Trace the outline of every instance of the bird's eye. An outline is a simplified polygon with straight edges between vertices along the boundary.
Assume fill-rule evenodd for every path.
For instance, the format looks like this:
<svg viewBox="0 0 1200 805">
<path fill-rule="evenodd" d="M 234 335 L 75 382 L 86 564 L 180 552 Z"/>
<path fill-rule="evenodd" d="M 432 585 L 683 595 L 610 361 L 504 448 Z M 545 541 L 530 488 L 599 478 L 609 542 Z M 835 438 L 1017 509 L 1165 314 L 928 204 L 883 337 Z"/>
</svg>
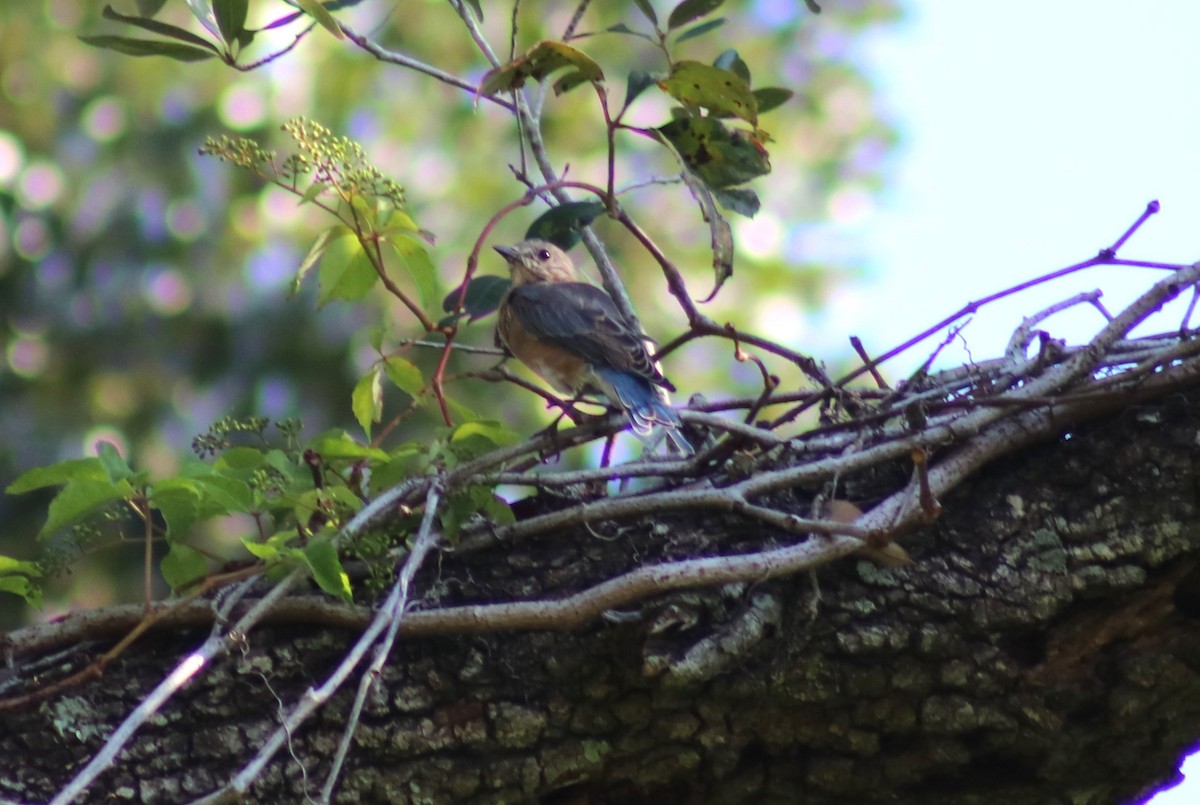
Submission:
<svg viewBox="0 0 1200 805">
<path fill-rule="evenodd" d="M 542 261 L 546 261 L 550 259 L 550 255 L 549 251 L 545 249 L 538 250 L 537 257 Z"/>
</svg>

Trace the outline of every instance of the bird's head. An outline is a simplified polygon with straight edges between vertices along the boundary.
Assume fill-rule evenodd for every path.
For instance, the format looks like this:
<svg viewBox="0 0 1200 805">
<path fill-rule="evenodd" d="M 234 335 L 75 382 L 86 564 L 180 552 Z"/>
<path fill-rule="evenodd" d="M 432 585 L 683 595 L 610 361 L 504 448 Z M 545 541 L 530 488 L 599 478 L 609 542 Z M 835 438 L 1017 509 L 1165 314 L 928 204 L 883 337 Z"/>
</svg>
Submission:
<svg viewBox="0 0 1200 805">
<path fill-rule="evenodd" d="M 531 283 L 554 282 L 571 282 L 578 281 L 578 276 L 570 257 L 558 247 L 547 241 L 536 239 L 519 242 L 514 246 L 495 246 L 495 250 L 504 257 L 509 266 L 515 286 Z"/>
</svg>

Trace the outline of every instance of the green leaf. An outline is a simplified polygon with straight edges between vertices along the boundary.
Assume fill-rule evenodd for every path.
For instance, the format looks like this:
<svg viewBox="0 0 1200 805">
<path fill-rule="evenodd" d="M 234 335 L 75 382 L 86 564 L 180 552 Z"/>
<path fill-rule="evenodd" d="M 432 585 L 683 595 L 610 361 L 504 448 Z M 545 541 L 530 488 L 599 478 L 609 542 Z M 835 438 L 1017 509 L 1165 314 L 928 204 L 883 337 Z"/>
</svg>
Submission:
<svg viewBox="0 0 1200 805">
<path fill-rule="evenodd" d="M 318 306 L 324 305 L 333 300 L 360 301 L 372 290 L 379 278 L 376 270 L 364 250 L 359 240 L 348 230 L 333 237 L 327 247 L 325 257 L 321 260 L 319 269 Z"/>
<path fill-rule="evenodd" d="M 687 166 L 711 188 L 722 188 L 742 183 L 770 172 L 771 168 L 768 154 L 764 146 L 748 132 L 730 129 L 720 121 L 710 117 L 683 116 L 657 129 L 677 151 Z"/>
<path fill-rule="evenodd" d="M 578 201 L 565 203 L 550 209 L 538 217 L 529 227 L 525 235 L 525 239 L 541 239 L 550 241 L 564 250 L 568 250 L 579 242 L 581 229 L 589 224 L 606 210 L 603 204 L 596 201 Z"/>
<path fill-rule="evenodd" d="M 716 114 L 725 114 L 745 120 L 753 125 L 757 125 L 757 102 L 746 81 L 735 73 L 727 70 L 693 61 L 683 61 L 675 64 L 669 77 L 659 82 L 659 86 L 670 95 L 685 104 L 707 109 Z"/>
<path fill-rule="evenodd" d="M 382 414 L 382 388 L 380 368 L 377 363 L 358 381 L 352 393 L 352 410 L 356 419 L 366 434 L 370 435 L 372 424 L 379 422 Z"/>
<path fill-rule="evenodd" d="M 203 516 L 211 516 L 230 513 L 247 512 L 254 506 L 254 494 L 250 484 L 239 478 L 214 474 L 209 476 L 192 479 L 200 496 L 199 505 Z"/>
<path fill-rule="evenodd" d="M 298 268 L 292 289 L 292 294 L 298 293 L 300 286 L 308 272 L 315 266 L 319 264 L 325 253 L 328 246 L 334 238 L 352 236 L 351 232 L 347 227 L 340 225 L 335 225 L 321 232 L 316 239 Z M 318 184 L 313 187 L 324 187 Z"/>
<path fill-rule="evenodd" d="M 751 83 L 751 75 L 748 66 L 741 58 L 736 50 L 728 49 L 719 54 L 714 61 L 713 66 L 721 69 L 730 71 L 737 75 L 745 81 L 748 87 Z"/>
<path fill-rule="evenodd" d="M 709 224 L 714 273 L 715 277 L 714 287 L 705 301 L 711 300 L 718 293 L 724 282 L 733 274 L 734 246 L 731 227 L 728 222 L 718 211 L 710 189 L 693 173 L 685 170 L 681 173 L 681 177 L 701 209 L 704 220 Z"/>
<path fill-rule="evenodd" d="M 648 71 L 632 69 L 628 77 L 624 107 L 628 108 L 637 97 L 646 89 L 655 83 L 655 78 Z"/>
<path fill-rule="evenodd" d="M 355 513 L 362 509 L 366 503 L 347 485 L 332 485 L 323 490 L 339 511 Z"/>
<path fill-rule="evenodd" d="M 217 469 L 231 469 L 245 471 L 253 471 L 261 467 L 265 460 L 264 451 L 250 447 L 240 446 L 227 449 L 218 457 L 213 466 Z"/>
<path fill-rule="evenodd" d="M 725 24 L 727 20 L 722 17 L 699 24 L 679 34 L 675 41 L 678 44 L 693 38 L 700 36 Z"/>
<path fill-rule="evenodd" d="M 510 278 L 493 275 L 484 275 L 471 278 L 463 303 L 463 308 L 471 322 L 490 314 L 497 309 L 504 295 L 511 286 Z M 457 304 L 461 290 L 460 286 L 447 294 L 443 301 L 443 311 L 452 312 Z"/>
<path fill-rule="evenodd" d="M 561 69 L 570 68 L 570 72 L 554 84 L 557 95 L 585 82 L 600 82 L 604 80 L 603 72 L 598 64 L 583 52 L 559 42 L 543 41 L 538 43 L 525 54 L 504 65 L 487 72 L 481 84 L 480 93 L 486 95 L 518 88 L 528 79 L 539 80 Z"/>
<path fill-rule="evenodd" d="M 211 471 L 207 474 L 169 478 L 155 484 L 149 497 L 150 504 L 160 511 L 167 525 L 167 538 L 181 538 L 186 535 L 194 523 L 205 519 L 236 512 L 248 512 L 254 506 L 254 494 L 248 481 Z"/>
<path fill-rule="evenodd" d="M 437 304 L 438 288 L 436 268 L 430 258 L 421 240 L 411 235 L 394 235 L 387 238 L 386 242 L 391 245 L 417 287 L 422 306 L 425 310 L 432 310 Z"/>
<path fill-rule="evenodd" d="M 199 493 L 190 479 L 167 479 L 157 485 L 150 499 L 151 505 L 159 511 L 166 523 L 168 539 L 181 538 L 187 534 L 191 527 L 199 518 Z"/>
<path fill-rule="evenodd" d="M 428 239 L 432 243 L 432 235 L 422 230 L 408 214 L 401 210 L 392 207 L 385 213 L 381 211 L 379 215 L 380 221 L 388 225 L 383 234 L 392 234 L 398 231 L 416 233 Z"/>
<path fill-rule="evenodd" d="M 460 421 L 467 422 L 474 422 L 480 419 L 479 415 L 472 410 L 453 398 L 447 397 L 446 402 L 454 418 Z"/>
<path fill-rule="evenodd" d="M 760 200 L 755 192 L 747 188 L 734 188 L 712 189 L 714 197 L 724 208 L 749 218 L 753 217 L 760 209 Z"/>
<path fill-rule="evenodd" d="M 101 15 L 106 19 L 122 22 L 157 34 L 178 40 L 185 43 L 209 50 L 215 55 L 220 52 L 216 46 L 207 40 L 182 28 L 148 18 L 150 14 L 143 17 L 136 17 L 122 14 L 118 12 L 110 5 L 106 5 Z"/>
<path fill-rule="evenodd" d="M 511 507 L 506 501 L 497 496 L 493 495 L 491 499 L 484 506 L 483 511 L 495 525 L 510 525 L 515 523 L 516 519 Z"/>
<path fill-rule="evenodd" d="M 408 479 L 424 473 L 428 467 L 427 446 L 416 442 L 410 442 L 393 451 L 389 460 L 384 463 L 373 466 L 370 478 L 369 487 L 373 495 L 392 487 Z"/>
<path fill-rule="evenodd" d="M 669 31 L 676 29 L 710 13 L 723 4 L 724 0 L 683 0 L 670 13 L 667 26 Z"/>
<path fill-rule="evenodd" d="M 250 554 L 265 562 L 273 560 L 279 557 L 279 549 L 267 543 L 262 543 L 254 541 L 247 537 L 242 540 L 243 545 Z"/>
<path fill-rule="evenodd" d="M 337 22 L 334 18 L 319 0 L 294 0 L 295 4 L 305 11 L 336 38 L 342 40 L 344 36 Z"/>
<path fill-rule="evenodd" d="M 112 442 L 100 441 L 98 445 L 98 457 L 106 472 L 108 479 L 114 482 L 130 478 L 134 473 Z"/>
<path fill-rule="evenodd" d="M 0 574 L 13 574 L 17 573 L 33 577 L 40 577 L 43 575 L 41 570 L 37 563 L 29 561 L 20 560 L 4 555 L 0 555 Z"/>
<path fill-rule="evenodd" d="M 386 461 L 391 457 L 386 451 L 363 444 L 356 440 L 344 430 L 334 428 L 311 439 L 305 447 L 316 452 L 325 460 L 349 460 L 370 459 L 374 461 Z"/>
<path fill-rule="evenodd" d="M 215 53 L 183 44 L 107 35 L 98 36 L 79 36 L 80 41 L 94 47 L 113 50 L 130 56 L 164 56 L 182 62 L 194 62 L 212 58 Z"/>
<path fill-rule="evenodd" d="M 343 569 L 338 558 L 336 548 L 327 540 L 315 540 L 304 549 L 303 554 L 317 584 L 327 593 L 347 602 L 353 600 L 348 576 Z"/>
<path fill-rule="evenodd" d="M 654 38 L 647 34 L 633 29 L 623 23 L 617 23 L 610 26 L 605 30 L 608 32 L 626 34 L 641 38 L 651 42 L 655 42 Z"/>
<path fill-rule="evenodd" d="M 215 37 L 220 38 L 220 31 L 214 14 L 210 4 L 207 0 L 184 0 L 197 20 Z"/>
<path fill-rule="evenodd" d="M 272 469 L 280 475 L 292 482 L 301 482 L 305 484 L 311 484 L 311 475 L 308 467 L 302 466 L 281 450 L 275 449 L 266 452 L 264 464 Z"/>
<path fill-rule="evenodd" d="M 439 519 L 445 536 L 450 539 L 454 539 L 459 533 L 463 524 L 473 515 L 482 510 L 490 502 L 492 495 L 490 488 L 482 486 L 470 486 L 459 490 L 449 495 L 443 508 L 439 513 Z"/>
<path fill-rule="evenodd" d="M 25 472 L 12 482 L 5 490 L 8 494 L 21 494 L 45 487 L 61 485 L 77 480 L 108 481 L 108 474 L 99 459 L 95 457 L 83 458 L 66 460 L 49 466 L 34 468 Z"/>
<path fill-rule="evenodd" d="M 208 564 L 204 555 L 192 547 L 182 543 L 174 542 L 160 564 L 160 571 L 163 577 L 174 591 L 178 591 L 205 577 L 208 572 Z"/>
<path fill-rule="evenodd" d="M 753 94 L 756 99 L 759 115 L 774 109 L 791 99 L 796 94 L 791 90 L 785 88 L 771 87 L 753 90 Z"/>
<path fill-rule="evenodd" d="M 0 592 L 7 592 L 15 594 L 26 599 L 31 586 L 29 578 L 24 576 L 0 576 Z"/>
<path fill-rule="evenodd" d="M 108 480 L 99 481 L 87 479 L 77 479 L 67 484 L 55 497 L 49 505 L 47 519 L 37 536 L 39 540 L 51 535 L 60 529 L 111 503 L 132 497 L 135 492 L 127 481 L 112 482 Z"/>
<path fill-rule="evenodd" d="M 212 0 L 213 8 L 217 23 L 225 43 L 233 43 L 239 39 L 244 29 L 247 14 L 248 0 Z"/>
<path fill-rule="evenodd" d="M 483 23 L 484 17 L 481 5 L 480 0 L 466 0 L 472 9 L 478 21 Z"/>
<path fill-rule="evenodd" d="M 136 5 L 139 13 L 144 17 L 152 17 L 160 11 L 167 0 L 137 0 Z"/>
<path fill-rule="evenodd" d="M 634 0 L 635 3 L 644 16 L 655 26 L 657 27 L 658 21 L 656 14 L 649 0 Z"/>
<path fill-rule="evenodd" d="M 398 388 L 413 398 L 419 398 L 424 388 L 425 384 L 421 371 L 417 366 L 407 359 L 397 356 L 390 356 L 385 359 L 384 364 L 386 374 L 389 380 Z"/>
<path fill-rule="evenodd" d="M 454 428 L 451 434 L 450 442 L 457 442 L 476 437 L 484 438 L 493 445 L 502 447 L 520 442 L 520 436 L 498 422 L 489 420 L 478 421 L 467 422 Z"/>
<path fill-rule="evenodd" d="M 38 608 L 42 608 L 42 594 L 40 586 L 31 581 L 29 577 L 20 575 L 12 575 L 10 576 L 0 576 L 0 592 L 7 592 L 21 597 L 29 604 Z"/>
<path fill-rule="evenodd" d="M 42 594 L 41 587 L 34 579 L 40 578 L 43 574 L 39 566 L 33 562 L 18 560 L 8 556 L 0 555 L 0 592 L 7 592 L 21 597 L 30 605 L 40 608 L 42 604 Z"/>
<path fill-rule="evenodd" d="M 302 206 L 312 201 L 324 193 L 330 187 L 327 181 L 319 180 L 313 182 L 301 196 L 297 206 Z"/>
<path fill-rule="evenodd" d="M 275 533 L 264 542 L 252 537 L 243 537 L 241 541 L 246 550 L 257 558 L 266 562 L 297 555 L 298 551 L 289 544 L 298 538 L 298 533 L 294 528 Z"/>
</svg>

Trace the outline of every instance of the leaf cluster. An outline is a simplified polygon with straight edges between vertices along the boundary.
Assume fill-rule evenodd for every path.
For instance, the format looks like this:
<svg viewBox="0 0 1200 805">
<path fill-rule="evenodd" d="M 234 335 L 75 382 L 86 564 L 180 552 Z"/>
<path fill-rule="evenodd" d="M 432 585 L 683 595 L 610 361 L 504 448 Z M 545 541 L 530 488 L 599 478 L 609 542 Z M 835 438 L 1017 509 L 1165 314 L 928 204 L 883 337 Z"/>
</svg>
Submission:
<svg viewBox="0 0 1200 805">
<path fill-rule="evenodd" d="M 225 420 L 195 439 L 196 458 L 185 462 L 176 477 L 153 478 L 144 470 L 135 472 L 112 445 L 102 445 L 97 456 L 31 470 L 8 487 L 11 494 L 58 487 L 38 539 L 73 529 L 81 535 L 114 509 L 133 515 L 147 544 L 166 545 L 159 570 L 174 590 L 185 590 L 235 558 L 207 553 L 191 539 L 206 524 L 247 514 L 256 531 L 241 538 L 242 547 L 275 574 L 302 564 L 329 593 L 345 598 L 352 591 L 329 538 L 380 491 L 423 474 L 443 471 L 484 451 L 512 443 L 518 437 L 498 422 L 483 419 L 446 392 L 447 362 L 460 326 L 494 311 L 509 284 L 503 277 L 476 277 L 470 262 L 458 288 L 445 296 L 439 288 L 437 270 L 428 250 L 434 239 L 407 211 L 404 188 L 369 160 L 362 145 L 304 117 L 281 126 L 292 144 L 282 153 L 250 138 L 211 136 L 200 151 L 236 166 L 329 215 L 335 222 L 317 234 L 295 272 L 294 290 L 311 274 L 317 274 L 316 304 L 365 301 L 380 285 L 409 312 L 422 331 L 444 339 L 442 358 L 431 375 L 401 350 L 386 351 L 382 326 L 370 338 L 378 357 L 354 385 L 349 406 L 366 439 L 338 430 L 301 443 L 296 423 L 280 423 L 281 447 L 267 445 L 265 419 Z M 718 207 L 752 216 L 760 203 L 746 183 L 770 172 L 769 137 L 760 116 L 792 98 L 792 91 L 777 87 L 754 88 L 750 69 L 735 49 L 726 49 L 710 64 L 680 57 L 678 46 L 722 28 L 721 0 L 683 0 L 662 23 L 648 2 L 636 2 L 644 20 L 538 42 L 484 75 L 475 96 L 496 99 L 542 81 L 557 95 L 590 86 L 608 138 L 609 179 L 604 187 L 575 183 L 595 198 L 557 203 L 533 222 L 525 233 L 570 248 L 596 219 L 607 215 L 638 232 L 621 205 L 613 168 L 618 134 L 646 138 L 673 160 L 711 230 L 718 289 L 732 271 L 732 235 Z M 248 64 L 242 54 L 262 31 L 300 22 L 321 26 L 341 38 L 344 29 L 329 13 L 355 4 L 296 0 L 297 9 L 258 29 L 246 28 L 248 0 L 187 0 L 202 34 L 154 19 L 164 3 L 146 0 L 135 17 L 105 7 L 105 19 L 156 35 L 154 40 L 99 36 L 82 37 L 86 43 L 137 56 L 160 55 L 186 62 L 215 57 L 238 69 L 250 69 L 282 54 Z M 613 69 L 591 57 L 580 43 L 599 34 L 645 41 L 661 58 L 661 70 L 628 70 L 622 105 L 610 106 L 607 83 Z M 448 491 L 438 513 L 443 535 L 451 538 L 474 517 L 509 523 L 512 513 L 489 485 L 465 483 Z M 435 399 L 446 424 L 425 441 L 386 445 L 394 425 Z M 648 128 L 626 121 L 632 105 L 649 92 L 660 92 L 671 104 L 668 119 Z M 0 588 L 33 599 L 36 575 L 26 564 L 0 566 Z M 518 178 L 530 188 L 521 206 L 561 189 L 552 181 L 539 187 L 518 169 Z M 391 534 L 411 534 L 413 512 L 401 512 Z M 395 546 L 385 539 L 364 551 L 378 560 Z M 403 402 L 381 429 L 391 398 Z M 249 435 L 260 444 L 238 443 Z"/>
<path fill-rule="evenodd" d="M 343 430 L 329 431 L 302 442 L 298 440 L 299 426 L 294 420 L 275 423 L 280 445 L 267 438 L 268 419 L 256 417 L 245 419 L 224 418 L 192 441 L 196 457 L 185 461 L 177 475 L 155 479 L 149 471 L 132 468 L 110 442 L 99 443 L 96 456 L 68 460 L 26 471 L 4 490 L 13 495 L 57 487 L 38 537 L 41 541 L 66 532 L 78 543 L 89 542 L 95 529 L 124 528 L 113 511 L 131 512 L 142 529 L 140 535 L 117 534 L 118 539 L 144 538 L 161 557 L 157 567 L 164 580 L 178 593 L 239 568 L 238 552 L 224 556 L 198 546 L 195 539 L 208 527 L 229 528 L 242 521 L 232 516 L 243 515 L 253 523 L 253 531 L 240 535 L 236 545 L 260 562 L 262 572 L 275 579 L 302 565 L 324 592 L 349 601 L 353 586 L 330 539 L 377 493 L 408 479 L 445 471 L 518 438 L 500 424 L 478 419 L 438 431 L 429 443 L 407 442 L 386 451 L 361 442 Z M 474 516 L 505 524 L 514 521 L 508 505 L 486 485 L 466 484 L 451 490 L 448 504 L 440 514 L 443 533 L 453 537 Z M 367 575 L 382 578 L 391 574 L 388 552 L 410 535 L 418 522 L 410 511 L 400 510 L 378 528 L 363 534 L 362 546 L 349 545 L 350 553 L 370 559 Z M 0 591 L 16 594 L 32 604 L 40 606 L 41 565 L 0 556 Z"/>
<path fill-rule="evenodd" d="M 130 56 L 163 56 L 180 62 L 196 62 L 217 58 L 235 69 L 250 70 L 272 61 L 290 50 L 291 46 L 249 63 L 243 62 L 243 54 L 263 32 L 284 28 L 298 22 L 308 22 L 304 33 L 317 23 L 336 37 L 342 38 L 341 30 L 331 12 L 357 5 L 362 0 L 333 0 L 325 4 L 318 0 L 294 0 L 299 10 L 282 15 L 258 29 L 246 27 L 250 0 L 186 0 L 187 8 L 206 34 L 200 35 L 182 27 L 154 19 L 167 0 L 138 0 L 138 15 L 121 14 L 110 5 L 104 6 L 102 17 L 137 30 L 154 34 L 153 38 L 108 34 L 79 36 L 80 41 L 95 47 L 112 50 Z"/>
</svg>

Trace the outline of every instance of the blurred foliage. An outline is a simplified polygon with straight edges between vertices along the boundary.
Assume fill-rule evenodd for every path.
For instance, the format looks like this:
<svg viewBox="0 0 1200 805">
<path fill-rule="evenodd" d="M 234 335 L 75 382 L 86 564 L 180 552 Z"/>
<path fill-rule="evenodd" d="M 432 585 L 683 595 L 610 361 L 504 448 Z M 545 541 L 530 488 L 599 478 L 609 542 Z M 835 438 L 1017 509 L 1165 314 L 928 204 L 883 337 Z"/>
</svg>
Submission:
<svg viewBox="0 0 1200 805">
<path fill-rule="evenodd" d="M 133 57 L 86 44 L 78 38 L 124 34 L 112 12 L 82 0 L 0 4 L 6 46 L 0 50 L 0 489 L 28 468 L 96 454 L 97 440 L 111 441 L 130 464 L 158 477 L 181 472 L 193 437 L 225 417 L 297 418 L 309 435 L 357 427 L 351 394 L 372 371 L 392 372 L 379 348 L 428 374 L 439 353 L 400 343 L 422 334 L 407 311 L 380 288 L 364 303 L 318 306 L 319 283 L 302 283 L 299 298 L 289 298 L 291 283 L 318 235 L 332 223 L 319 209 L 243 170 L 198 154 L 209 137 L 247 137 L 270 148 L 288 145 L 280 125 L 301 114 L 360 144 L 367 159 L 406 191 L 409 216 L 436 237 L 429 314 L 462 279 L 466 259 L 488 218 L 524 192 L 506 165 L 521 165 L 516 125 L 505 110 L 434 78 L 381 60 L 319 26 L 263 27 L 295 9 L 271 0 L 251 0 L 246 26 L 265 29 L 234 46 L 242 66 L 296 45 L 257 69 L 239 72 L 216 58 L 184 63 L 159 56 Z M 869 198 L 884 182 L 893 132 L 880 118 L 870 84 L 853 60 L 856 38 L 897 16 L 893 0 L 826 2 L 819 16 L 788 0 L 725 3 L 723 24 L 701 22 L 671 41 L 673 57 L 703 66 L 723 58 L 734 73 L 746 68 L 746 87 L 793 90 L 790 101 L 777 92 L 756 98 L 762 117 L 749 121 L 770 135 L 772 173 L 752 183 L 762 206 L 754 220 L 735 220 L 736 274 L 704 312 L 776 338 L 773 323 L 802 320 L 834 286 L 862 270 L 861 259 L 830 215 L 834 198 Z M 708 235 L 686 187 L 658 180 L 678 172 L 662 146 L 620 131 L 616 183 L 626 209 L 685 271 L 697 297 L 706 297 L 712 275 Z M 447 2 L 365 0 L 336 12 L 336 17 L 383 47 L 478 85 L 489 67 Z M 592 2 L 572 46 L 605 69 L 613 106 L 666 66 L 642 8 L 652 7 L 664 25 L 675 2 Z M 50 605 L 94 606 L 140 594 L 140 544 L 91 543 L 43 542 L 48 570 L 62 570 L 84 548 L 90 561 L 46 588 Z M 550 154 L 569 179 L 606 183 L 605 129 L 593 93 L 577 91 L 545 99 L 544 130 Z M 653 263 L 617 224 L 600 217 L 595 226 L 614 254 L 649 332 L 665 342 L 685 324 Z M 482 30 L 503 62 L 561 35 L 577 5 L 567 2 L 521 2 L 513 41 L 511 4 L 485 3 Z M 685 394 L 701 389 L 710 398 L 756 390 L 757 370 L 731 362 L 728 343 L 701 342 L 670 358 L 666 371 Z M 0 555 L 35 559 L 50 490 L 0 496 Z M 547 421 L 539 399 L 518 389 L 467 379 L 452 392 L 520 433 Z M 424 439 L 441 423 L 436 406 L 424 406 L 399 422 L 388 437 L 395 444 Z M 626 121 L 650 129 L 671 120 L 665 97 L 642 92 Z M 155 18 L 215 41 L 214 32 L 196 24 L 184 1 L 169 0 Z M 250 525 L 224 523 L 201 536 L 207 551 L 230 553 Z M 501 221 L 491 242 L 514 243 L 546 208 L 530 208 Z M 490 345 L 493 319 L 463 324 L 462 342 Z M 14 596 L 0 594 L 0 628 L 28 617 Z M 455 355 L 452 372 L 485 369 L 493 359 Z M 115 8 L 119 14 L 147 14 L 157 0 L 129 0 Z M 408 396 L 392 388 L 378 404 L 396 410 Z M 483 257 L 480 274 L 503 274 L 503 265 Z M 685 142 L 706 135 L 694 126 L 679 133 Z M 588 64 L 559 52 L 576 70 Z"/>
</svg>

